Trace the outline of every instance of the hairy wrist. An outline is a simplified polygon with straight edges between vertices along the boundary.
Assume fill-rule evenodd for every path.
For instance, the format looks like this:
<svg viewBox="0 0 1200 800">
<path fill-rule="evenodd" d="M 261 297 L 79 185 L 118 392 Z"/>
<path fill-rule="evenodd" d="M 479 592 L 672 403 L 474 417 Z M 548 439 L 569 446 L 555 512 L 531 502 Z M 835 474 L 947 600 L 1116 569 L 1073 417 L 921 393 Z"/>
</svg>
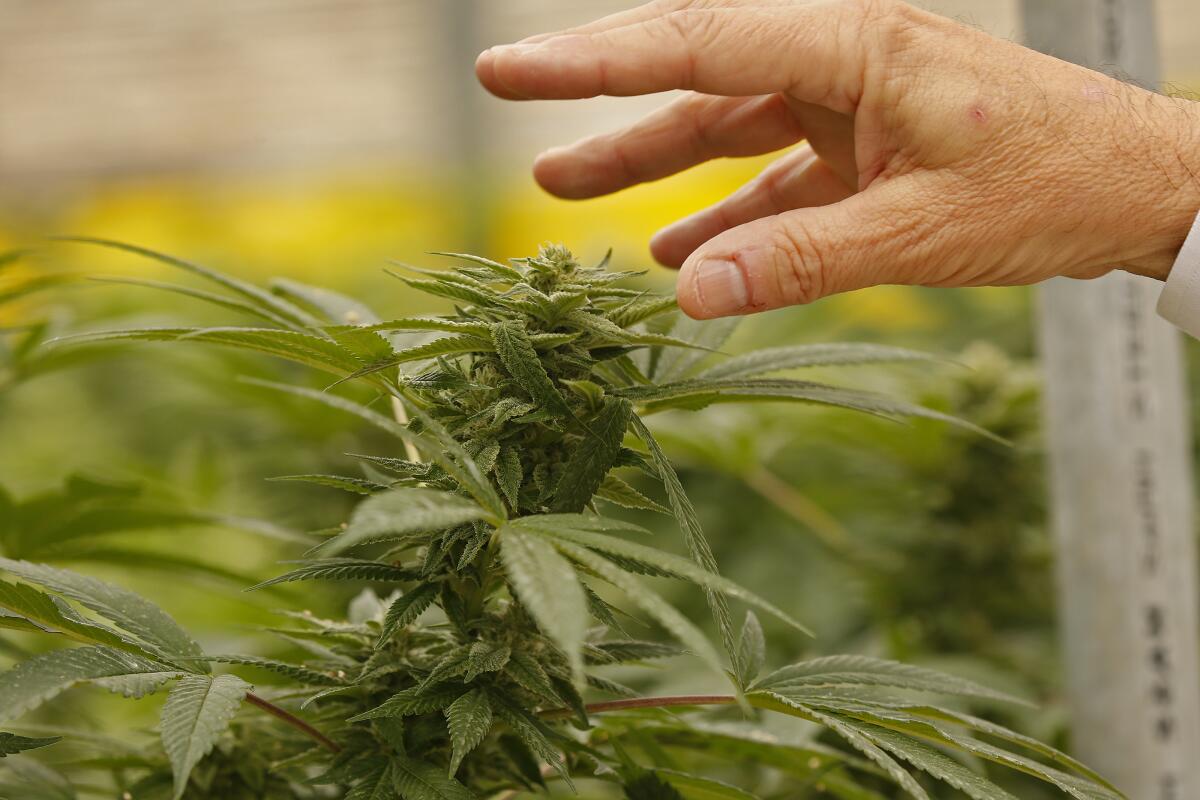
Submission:
<svg viewBox="0 0 1200 800">
<path fill-rule="evenodd" d="M 1155 97 L 1156 110 L 1154 130 L 1146 137 L 1146 148 L 1132 151 L 1133 156 L 1144 160 L 1144 165 L 1155 172 L 1157 189 L 1148 198 L 1154 207 L 1148 208 L 1143 229 L 1134 233 L 1141 239 L 1136 247 L 1141 252 L 1121 265 L 1128 271 L 1161 279 L 1166 278 L 1200 209 L 1200 103 L 1178 98 Z"/>
</svg>

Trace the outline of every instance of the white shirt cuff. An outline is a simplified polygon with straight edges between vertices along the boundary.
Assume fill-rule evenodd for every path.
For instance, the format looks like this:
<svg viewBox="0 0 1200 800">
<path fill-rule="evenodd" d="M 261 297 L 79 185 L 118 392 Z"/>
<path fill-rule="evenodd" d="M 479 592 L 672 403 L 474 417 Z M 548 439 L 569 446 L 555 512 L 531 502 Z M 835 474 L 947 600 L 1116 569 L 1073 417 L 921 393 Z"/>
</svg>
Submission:
<svg viewBox="0 0 1200 800">
<path fill-rule="evenodd" d="M 1195 338 L 1200 339 L 1200 216 L 1199 214 L 1169 274 L 1156 308 L 1160 316 Z"/>
</svg>

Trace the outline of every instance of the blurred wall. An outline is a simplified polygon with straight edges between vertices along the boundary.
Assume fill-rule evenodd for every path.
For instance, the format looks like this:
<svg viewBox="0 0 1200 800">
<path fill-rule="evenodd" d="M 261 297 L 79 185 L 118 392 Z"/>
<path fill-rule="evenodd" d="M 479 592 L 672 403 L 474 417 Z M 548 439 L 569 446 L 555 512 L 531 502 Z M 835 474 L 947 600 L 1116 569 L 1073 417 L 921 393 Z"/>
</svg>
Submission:
<svg viewBox="0 0 1200 800">
<path fill-rule="evenodd" d="M 475 52 L 489 44 L 574 24 L 635 4 L 626 0 L 0 0 L 0 244 L 61 230 L 106 234 L 194 252 L 223 242 L 237 254 L 305 272 L 433 246 L 487 247 L 508 256 L 552 235 L 594 249 L 615 241 L 643 257 L 646 237 L 661 223 L 713 200 L 757 171 L 763 159 L 711 164 L 680 180 L 626 192 L 617 200 L 565 205 L 540 196 L 526 176 L 531 157 L 541 148 L 626 123 L 662 102 L 662 98 L 601 99 L 563 103 L 509 104 L 487 96 L 474 84 L 471 67 Z M 1193 0 L 1161 0 L 1168 81 L 1200 88 L 1200 4 Z M 1001 36 L 1014 37 L 1020 32 L 1014 0 L 924 0 L 925 5 Z"/>
<path fill-rule="evenodd" d="M 0 185 L 6 193 L 19 186 L 86 175 L 119 175 L 149 171 L 302 164 L 331 160 L 360 161 L 375 158 L 452 159 L 454 110 L 462 101 L 447 49 L 507 40 L 593 18 L 633 4 L 626 0 L 247 0 L 228 2 L 195 0 L 0 0 Z M 653 102 L 621 101 L 537 106 L 484 103 L 487 152 L 497 160 L 627 119 Z M 1200 84 L 1200 4 L 1192 0 L 1162 0 L 1160 13 L 1169 81 Z M 1016 36 L 1020 26 L 1012 0 L 925 0 L 927 7 L 1003 36 Z M 476 11 L 472 20 L 454 19 L 456 9 Z M 469 59 L 456 66 L 469 71 Z"/>
</svg>

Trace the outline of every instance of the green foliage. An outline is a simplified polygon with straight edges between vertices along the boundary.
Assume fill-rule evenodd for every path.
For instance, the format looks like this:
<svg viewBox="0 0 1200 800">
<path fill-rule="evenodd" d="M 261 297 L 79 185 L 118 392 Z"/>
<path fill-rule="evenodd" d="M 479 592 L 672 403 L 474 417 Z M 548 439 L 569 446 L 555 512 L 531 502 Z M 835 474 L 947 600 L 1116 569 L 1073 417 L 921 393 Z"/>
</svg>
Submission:
<svg viewBox="0 0 1200 800">
<path fill-rule="evenodd" d="M 0 732 L 0 758 L 31 750 L 49 746 L 61 741 L 61 737 L 54 737 L 32 738 L 4 732 Z"/>
<path fill-rule="evenodd" d="M 187 676 L 172 689 L 163 707 L 161 729 L 163 746 L 171 762 L 175 778 L 174 798 L 178 800 L 184 793 L 192 769 L 212 748 L 229 724 L 250 687 L 246 682 L 233 675 L 214 676 L 200 675 Z"/>
<path fill-rule="evenodd" d="M 0 718 L 12 721 L 78 683 L 91 682 L 132 697 L 139 697 L 155 691 L 169 679 L 179 677 L 182 673 L 166 665 L 123 651 L 103 646 L 88 646 L 40 654 L 23 661 L 4 674 L 0 682 Z"/>
<path fill-rule="evenodd" d="M 1009 698 L 972 682 L 861 655 L 811 659 L 767 673 L 764 629 L 751 612 L 736 631 L 730 601 L 744 602 L 803 631 L 790 612 L 719 574 L 715 557 L 681 480 L 644 418 L 661 411 L 761 400 L 831 405 L 887 417 L 944 415 L 890 398 L 775 373 L 806 367 L 918 359 L 895 348 L 837 345 L 775 349 L 712 363 L 736 323 L 672 319 L 673 303 L 622 284 L 636 274 L 585 267 L 560 246 L 505 264 L 469 255 L 452 271 L 414 270 L 406 285 L 455 304 L 452 314 L 387 321 L 349 298 L 287 281 L 264 290 L 179 259 L 112 242 L 94 242 L 163 261 L 213 283 L 222 293 L 179 288 L 188 296 L 257 318 L 266 327 L 172 328 L 115 331 L 60 340 L 55 350 L 135 341 L 208 343 L 280 357 L 337 376 L 329 390 L 251 381 L 359 418 L 392 437 L 395 450 L 360 456 L 366 476 L 292 475 L 365 496 L 346 523 L 264 587 L 308 581 L 370 583 L 341 620 L 286 610 L 287 625 L 269 631 L 298 656 L 208 655 L 168 615 L 137 595 L 77 574 L 23 561 L 0 561 L 15 583 L 0 583 L 2 626 L 28 633 L 57 633 L 84 645 L 35 655 L 0 677 L 0 707 L 9 721 L 78 682 L 140 696 L 175 681 L 162 708 L 161 748 L 137 763 L 112 767 L 113 786 L 131 786 L 130 796 L 201 800 L 226 797 L 458 800 L 595 779 L 618 785 L 632 799 L 753 798 L 746 788 L 669 765 L 671 749 L 759 760 L 787 777 L 785 796 L 877 800 L 898 789 L 919 800 L 930 797 L 925 781 L 936 778 L 978 800 L 1011 796 L 974 767 L 973 758 L 1005 764 L 1080 798 L 1118 798 L 1096 775 L 1046 746 L 965 712 L 926 704 L 925 693 L 996 702 Z M 617 596 L 731 685 L 725 694 L 645 698 L 606 675 L 607 666 L 680 655 L 673 645 L 630 639 L 617 624 Z M 705 728 L 698 709 L 741 705 L 812 721 L 841 745 L 789 744 Z M 644 544 L 645 529 L 598 512 L 598 502 L 669 513 L 678 525 L 687 558 Z M 648 579 L 687 583 L 706 594 L 725 653 Z M 210 673 L 209 663 L 258 671 L 276 682 L 266 697 L 230 672 Z M 662 485 L 662 503 L 630 483 L 645 476 Z M 616 694 L 619 700 L 595 701 L 592 692 Z"/>
</svg>

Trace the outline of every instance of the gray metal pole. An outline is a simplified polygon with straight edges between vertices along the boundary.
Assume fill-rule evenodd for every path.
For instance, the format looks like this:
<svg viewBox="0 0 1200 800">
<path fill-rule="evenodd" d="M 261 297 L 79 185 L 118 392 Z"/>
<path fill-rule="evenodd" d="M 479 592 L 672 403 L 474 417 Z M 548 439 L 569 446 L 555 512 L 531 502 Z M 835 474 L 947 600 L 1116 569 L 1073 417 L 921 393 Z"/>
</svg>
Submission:
<svg viewBox="0 0 1200 800">
<path fill-rule="evenodd" d="M 1135 800 L 1194 800 L 1200 797 L 1200 689 L 1191 440 L 1179 334 L 1153 313 L 1161 283 L 1121 273 L 1090 282 L 1053 280 L 1040 292 L 1040 335 L 1046 374 L 1046 413 L 1067 681 L 1075 752 Z M 1022 0 L 1027 41 L 1034 48 L 1155 87 L 1159 71 L 1153 0 Z"/>
</svg>

